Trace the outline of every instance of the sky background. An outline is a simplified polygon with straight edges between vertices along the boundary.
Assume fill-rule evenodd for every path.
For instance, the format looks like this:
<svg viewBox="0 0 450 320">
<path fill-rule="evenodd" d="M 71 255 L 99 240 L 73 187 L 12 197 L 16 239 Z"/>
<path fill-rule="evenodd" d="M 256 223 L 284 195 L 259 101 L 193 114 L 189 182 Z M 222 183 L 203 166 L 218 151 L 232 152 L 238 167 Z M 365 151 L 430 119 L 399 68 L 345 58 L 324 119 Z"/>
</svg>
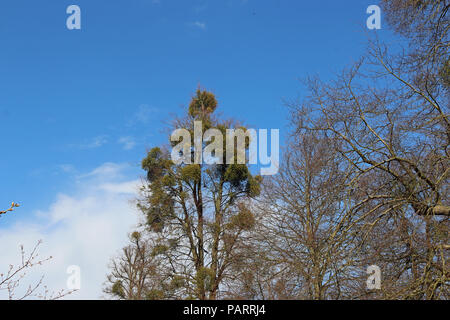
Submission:
<svg viewBox="0 0 450 320">
<path fill-rule="evenodd" d="M 171 114 L 182 114 L 198 84 L 215 93 L 219 102 L 219 110 L 224 116 L 238 119 L 255 129 L 280 129 L 281 141 L 288 133 L 289 117 L 284 101 L 304 97 L 306 92 L 298 80 L 316 74 L 328 79 L 364 54 L 368 34 L 376 32 L 382 38 L 390 37 L 382 19 L 382 30 L 371 31 L 366 28 L 367 7 L 377 1 L 353 0 L 340 1 L 260 0 L 70 0 L 1 0 L 0 5 L 0 182 L 0 209 L 6 209 L 13 200 L 22 205 L 13 213 L 0 217 L 0 273 L 19 257 L 19 243 L 30 249 L 37 240 L 42 239 L 41 255 L 51 255 L 55 258 L 31 276 L 30 281 L 44 272 L 46 282 L 52 290 L 65 289 L 67 276 L 66 267 L 77 264 L 81 269 L 81 290 L 70 298 L 100 298 L 109 258 L 120 250 L 139 218 L 130 201 L 134 198 L 143 173 L 139 163 L 149 148 L 167 143 L 166 122 L 171 120 Z M 76 3 L 81 9 L 81 30 L 67 30 L 66 25 L 66 7 Z"/>
</svg>

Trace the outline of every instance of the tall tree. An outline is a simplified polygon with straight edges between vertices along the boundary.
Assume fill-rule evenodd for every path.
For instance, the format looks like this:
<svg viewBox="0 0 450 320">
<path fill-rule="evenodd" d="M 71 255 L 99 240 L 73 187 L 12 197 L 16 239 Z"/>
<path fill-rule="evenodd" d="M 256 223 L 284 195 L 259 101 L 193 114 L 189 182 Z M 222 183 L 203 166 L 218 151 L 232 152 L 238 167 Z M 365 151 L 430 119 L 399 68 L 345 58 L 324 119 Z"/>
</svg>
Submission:
<svg viewBox="0 0 450 320">
<path fill-rule="evenodd" d="M 159 249 L 159 255 L 170 269 L 173 277 L 182 278 L 184 285 L 180 298 L 215 299 L 220 296 L 221 284 L 227 279 L 236 251 L 247 230 L 251 229 L 254 223 L 254 216 L 245 203 L 259 194 L 260 178 L 252 176 L 246 163 L 240 164 L 235 161 L 227 165 L 226 152 L 227 147 L 225 139 L 221 140 L 219 136 L 225 137 L 228 128 L 242 128 L 238 123 L 227 120 L 223 121 L 213 116 L 218 104 L 214 94 L 199 88 L 190 103 L 187 115 L 183 118 L 174 121 L 173 129 L 186 128 L 190 134 L 189 141 L 182 142 L 194 146 L 202 148 L 209 144 L 204 141 L 199 143 L 194 136 L 194 121 L 201 121 L 201 136 L 207 129 L 214 128 L 218 130 L 211 143 L 218 143 L 222 148 L 222 164 L 195 163 L 196 153 L 194 149 L 189 147 L 180 151 L 180 156 L 190 160 L 180 164 L 175 164 L 168 151 L 158 147 L 151 149 L 142 163 L 142 168 L 147 172 L 147 181 L 142 190 L 144 195 L 138 205 L 147 218 L 147 223 L 153 232 Z M 219 157 L 219 154 L 213 154 L 210 158 Z M 172 146 L 181 142 L 175 141 Z"/>
</svg>

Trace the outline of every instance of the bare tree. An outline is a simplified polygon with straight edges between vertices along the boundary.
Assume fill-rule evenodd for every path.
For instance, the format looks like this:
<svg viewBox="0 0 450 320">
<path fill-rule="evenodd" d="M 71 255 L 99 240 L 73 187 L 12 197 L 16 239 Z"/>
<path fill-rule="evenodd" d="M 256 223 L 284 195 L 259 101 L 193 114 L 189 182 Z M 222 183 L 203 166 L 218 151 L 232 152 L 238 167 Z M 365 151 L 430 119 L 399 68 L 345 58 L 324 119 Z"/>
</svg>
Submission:
<svg viewBox="0 0 450 320">
<path fill-rule="evenodd" d="M 142 233 L 135 231 L 130 236 L 130 244 L 123 248 L 120 255 L 112 259 L 110 266 L 110 272 L 107 276 L 107 281 L 105 285 L 104 292 L 114 298 L 130 300 L 141 300 L 172 299 L 177 297 L 177 290 L 183 283 L 179 277 L 171 277 L 171 273 L 167 273 L 158 255 L 161 248 L 152 244 L 152 239 L 143 239 Z"/>
<path fill-rule="evenodd" d="M 7 270 L 3 272 L 0 271 L 0 291 L 6 291 L 9 300 L 22 300 L 32 298 L 55 300 L 60 299 L 75 292 L 77 290 L 61 290 L 57 292 L 50 292 L 46 285 L 43 282 L 44 276 L 41 276 L 40 279 L 33 284 L 28 285 L 24 291 L 18 292 L 24 279 L 35 266 L 41 265 L 52 259 L 52 257 L 40 258 L 38 253 L 38 249 L 42 242 L 40 239 L 28 255 L 26 253 L 22 244 L 20 247 L 21 262 L 18 265 L 10 264 Z M 0 215 L 12 211 L 20 205 L 12 201 L 10 208 L 4 211 L 0 211 Z"/>
<path fill-rule="evenodd" d="M 391 57 L 385 47 L 375 42 L 370 47 L 369 55 L 344 72 L 333 82 L 325 83 L 316 78 L 310 78 L 307 83 L 311 94 L 303 103 L 292 105 L 298 134 L 309 132 L 320 132 L 338 141 L 335 149 L 355 170 L 349 186 L 353 196 L 361 200 L 353 204 L 353 213 L 371 213 L 373 221 L 366 225 L 366 235 L 374 230 L 374 226 L 385 219 L 403 225 L 401 246 L 378 245 L 371 248 L 377 250 L 379 258 L 383 249 L 393 251 L 390 258 L 403 260 L 403 267 L 395 266 L 398 278 L 409 276 L 408 289 L 400 296 L 414 298 L 436 298 L 448 292 L 448 225 L 450 213 L 449 192 L 449 149 L 450 135 L 448 115 L 448 88 L 439 80 L 422 81 L 426 78 L 433 79 L 432 73 L 426 73 L 426 68 L 412 69 L 406 63 L 411 56 L 407 55 Z M 389 230 L 401 230 L 390 225 Z M 405 247 L 408 253 L 402 252 L 400 247 Z"/>
<path fill-rule="evenodd" d="M 20 264 L 16 265 L 10 265 L 7 271 L 3 273 L 0 273 L 0 291 L 6 291 L 9 300 L 22 300 L 31 298 L 35 298 L 49 300 L 55 300 L 60 299 L 74 292 L 76 290 L 61 290 L 57 292 L 50 292 L 46 285 L 43 282 L 44 276 L 42 275 L 39 280 L 34 283 L 27 286 L 22 292 L 18 292 L 21 286 L 21 283 L 24 279 L 35 266 L 41 265 L 53 258 L 51 257 L 43 258 L 39 258 L 38 249 L 42 242 L 40 239 L 28 255 L 25 253 L 23 245 L 20 246 L 21 258 Z"/>
<path fill-rule="evenodd" d="M 316 134 L 296 136 L 286 148 L 284 160 L 277 175 L 265 180 L 262 196 L 258 206 L 263 215 L 256 236 L 260 242 L 258 250 L 265 253 L 264 259 L 271 268 L 272 276 L 266 284 L 266 295 L 273 295 L 285 299 L 335 299 L 348 298 L 347 286 L 349 282 L 359 280 L 364 271 L 359 267 L 357 251 L 358 247 L 356 228 L 365 220 L 352 211 L 348 198 L 346 186 L 351 177 L 350 172 L 352 168 L 345 164 L 342 158 L 332 147 L 335 141 Z"/>
</svg>

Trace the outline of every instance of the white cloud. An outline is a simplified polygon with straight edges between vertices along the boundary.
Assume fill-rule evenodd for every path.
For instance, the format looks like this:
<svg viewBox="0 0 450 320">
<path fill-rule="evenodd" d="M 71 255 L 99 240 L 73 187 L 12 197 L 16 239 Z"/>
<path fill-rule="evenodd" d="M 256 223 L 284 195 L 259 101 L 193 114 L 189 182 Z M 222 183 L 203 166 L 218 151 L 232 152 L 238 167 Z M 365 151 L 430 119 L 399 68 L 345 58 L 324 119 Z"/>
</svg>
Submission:
<svg viewBox="0 0 450 320">
<path fill-rule="evenodd" d="M 201 29 L 206 29 L 206 24 L 204 22 L 196 21 L 190 24 L 193 25 L 191 26 L 197 27 Z"/>
<path fill-rule="evenodd" d="M 59 168 L 62 172 L 67 173 L 74 173 L 76 171 L 73 165 L 69 164 L 61 164 L 63 165 L 59 165 Z"/>
<path fill-rule="evenodd" d="M 143 104 L 138 107 L 138 109 L 133 114 L 127 123 L 127 126 L 134 126 L 138 124 L 144 124 L 148 123 L 151 119 L 151 115 L 156 112 L 157 112 L 157 108 L 151 107 L 147 104 Z"/>
<path fill-rule="evenodd" d="M 127 136 L 123 137 L 121 137 L 118 139 L 118 143 L 122 145 L 124 150 L 129 150 L 133 149 L 136 145 L 136 142 L 133 137 Z"/>
<path fill-rule="evenodd" d="M 104 191 L 116 194 L 133 194 L 137 192 L 137 187 L 138 181 L 126 181 L 128 182 L 118 183 L 106 183 L 99 186 L 99 190 L 100 189 Z"/>
<path fill-rule="evenodd" d="M 95 180 L 99 180 L 101 181 L 109 179 L 110 180 L 116 180 L 124 177 L 123 172 L 126 168 L 128 166 L 124 164 L 120 164 L 109 162 L 107 162 L 94 169 L 90 172 L 85 174 L 79 175 L 77 178 L 82 180 L 86 178 L 90 178 Z M 90 183 L 95 186 L 95 181 Z"/>
<path fill-rule="evenodd" d="M 23 243 L 26 251 L 30 251 L 34 245 L 40 238 L 44 241 L 39 251 L 40 257 L 53 256 L 54 258 L 41 266 L 33 267 L 32 272 L 23 279 L 21 287 L 25 287 L 32 282 L 38 280 L 41 275 L 45 275 L 44 282 L 51 292 L 66 288 L 66 282 L 69 276 L 66 271 L 70 265 L 78 265 L 81 269 L 81 290 L 67 297 L 69 299 L 99 299 L 102 295 L 102 285 L 105 280 L 109 261 L 127 242 L 127 235 L 137 224 L 139 215 L 130 203 L 136 196 L 140 180 L 124 179 L 126 166 L 110 163 L 106 163 L 87 174 L 76 177 L 77 190 L 71 194 L 58 194 L 48 209 L 35 212 L 32 218 L 28 215 L 22 219 L 21 208 L 8 218 L 17 220 L 16 224 L 7 228 L 0 228 L 0 241 L 2 248 L 0 255 L 0 273 L 6 271 L 9 264 L 19 262 L 19 245 Z M 5 298 L 5 292 L 0 291 L 0 299 Z"/>
<path fill-rule="evenodd" d="M 88 142 L 76 145 L 70 145 L 71 147 L 75 147 L 81 149 L 93 149 L 98 148 L 104 145 L 108 142 L 108 136 L 106 135 L 100 135 L 93 138 L 89 141 Z"/>
</svg>

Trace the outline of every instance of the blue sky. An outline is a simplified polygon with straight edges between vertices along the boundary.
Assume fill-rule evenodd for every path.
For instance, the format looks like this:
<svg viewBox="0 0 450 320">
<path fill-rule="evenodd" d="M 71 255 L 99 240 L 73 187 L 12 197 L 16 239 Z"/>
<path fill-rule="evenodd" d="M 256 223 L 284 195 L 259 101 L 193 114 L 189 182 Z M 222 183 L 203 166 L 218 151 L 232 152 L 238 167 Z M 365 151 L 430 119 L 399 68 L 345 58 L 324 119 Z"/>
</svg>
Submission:
<svg viewBox="0 0 450 320">
<path fill-rule="evenodd" d="M 167 142 L 167 134 L 163 131 L 171 113 L 180 113 L 199 84 L 215 93 L 219 101 L 219 109 L 226 116 L 243 120 L 252 128 L 279 128 L 282 138 L 287 134 L 288 116 L 282 101 L 298 98 L 305 94 L 298 80 L 313 73 L 328 78 L 359 57 L 364 51 L 367 35 L 366 22 L 366 8 L 377 1 L 353 0 L 342 1 L 258 0 L 158 0 L 66 0 L 1 0 L 0 5 L 0 119 L 1 125 L 0 148 L 2 152 L 0 159 L 0 208 L 6 207 L 12 201 L 20 202 L 22 206 L 16 213 L 1 218 L 2 228 L 17 228 L 24 224 L 43 224 L 57 228 L 42 216 L 54 214 L 65 195 L 81 204 L 92 187 L 110 185 L 100 190 L 117 190 L 142 176 L 139 166 L 147 148 Z M 71 3 L 81 7 L 82 30 L 67 30 L 66 25 L 66 9 Z M 377 32 L 382 36 L 387 32 L 382 29 Z"/>
</svg>

